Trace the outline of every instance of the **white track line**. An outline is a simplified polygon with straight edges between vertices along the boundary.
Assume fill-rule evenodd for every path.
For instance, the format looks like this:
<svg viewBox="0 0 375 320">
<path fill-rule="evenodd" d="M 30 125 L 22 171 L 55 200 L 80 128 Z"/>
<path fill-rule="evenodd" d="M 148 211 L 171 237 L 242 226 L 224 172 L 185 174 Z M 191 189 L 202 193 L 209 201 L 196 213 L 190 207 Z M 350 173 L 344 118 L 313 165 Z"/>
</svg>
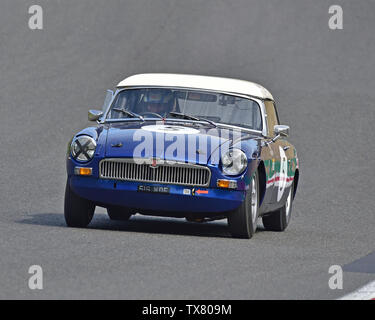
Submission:
<svg viewBox="0 0 375 320">
<path fill-rule="evenodd" d="M 375 299 L 375 281 L 373 281 L 351 293 L 348 294 L 338 299 L 339 300 L 368 300 Z"/>
</svg>

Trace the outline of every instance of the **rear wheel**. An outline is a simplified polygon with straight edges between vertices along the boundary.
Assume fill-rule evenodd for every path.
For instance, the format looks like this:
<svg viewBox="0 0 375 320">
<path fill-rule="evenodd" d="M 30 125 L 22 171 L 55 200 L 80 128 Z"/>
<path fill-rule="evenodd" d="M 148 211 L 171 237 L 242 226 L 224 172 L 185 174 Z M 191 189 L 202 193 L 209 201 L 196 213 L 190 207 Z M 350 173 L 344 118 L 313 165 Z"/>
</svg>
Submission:
<svg viewBox="0 0 375 320">
<path fill-rule="evenodd" d="M 258 172 L 255 172 L 253 176 L 249 190 L 246 193 L 245 199 L 239 208 L 230 213 L 228 217 L 228 223 L 230 231 L 233 237 L 240 238 L 245 238 L 250 239 L 256 231 L 257 225 L 257 221 L 259 213 L 259 185 Z"/>
<path fill-rule="evenodd" d="M 95 206 L 91 201 L 82 198 L 76 195 L 71 189 L 68 181 L 66 185 L 65 196 L 64 211 L 64 215 L 66 223 L 69 227 L 86 227 L 91 221 L 94 214 Z"/>
<path fill-rule="evenodd" d="M 275 231 L 284 231 L 287 227 L 290 221 L 291 217 L 292 208 L 293 194 L 294 184 L 293 184 L 289 191 L 289 192 L 285 205 L 281 208 L 273 212 L 262 217 L 262 221 L 264 226 L 266 230 Z"/>
<path fill-rule="evenodd" d="M 129 220 L 132 214 L 128 209 L 122 207 L 114 206 L 110 206 L 112 207 L 108 207 L 107 210 L 108 215 L 111 220 L 116 220 L 125 221 Z"/>
</svg>

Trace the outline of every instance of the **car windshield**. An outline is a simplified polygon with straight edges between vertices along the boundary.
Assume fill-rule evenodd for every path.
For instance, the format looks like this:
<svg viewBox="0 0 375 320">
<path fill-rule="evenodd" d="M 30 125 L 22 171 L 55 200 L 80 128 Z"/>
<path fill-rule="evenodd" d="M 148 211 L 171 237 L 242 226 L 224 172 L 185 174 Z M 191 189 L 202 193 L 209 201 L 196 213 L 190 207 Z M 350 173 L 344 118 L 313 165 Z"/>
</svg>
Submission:
<svg viewBox="0 0 375 320">
<path fill-rule="evenodd" d="M 193 121 L 200 120 L 208 120 L 212 122 L 245 127 L 254 130 L 262 130 L 262 119 L 259 104 L 254 100 L 237 96 L 220 93 L 206 92 L 194 90 L 186 90 L 171 88 L 143 88 L 141 89 L 128 89 L 120 91 L 117 95 L 107 115 L 107 119 L 112 120 L 120 120 L 132 118 L 145 119 L 161 119 L 178 118 L 189 119 Z"/>
</svg>

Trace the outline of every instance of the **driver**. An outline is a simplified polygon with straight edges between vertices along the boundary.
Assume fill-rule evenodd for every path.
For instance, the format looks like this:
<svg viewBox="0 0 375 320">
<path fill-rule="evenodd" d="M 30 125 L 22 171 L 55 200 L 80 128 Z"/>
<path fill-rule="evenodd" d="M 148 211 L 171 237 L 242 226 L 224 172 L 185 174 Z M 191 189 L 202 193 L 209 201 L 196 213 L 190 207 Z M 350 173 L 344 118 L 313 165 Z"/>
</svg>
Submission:
<svg viewBox="0 0 375 320">
<path fill-rule="evenodd" d="M 150 113 L 156 113 L 163 117 L 166 117 L 173 107 L 174 103 L 174 97 L 172 91 L 168 89 L 152 89 L 147 91 L 144 97 L 145 109 L 145 114 Z"/>
</svg>

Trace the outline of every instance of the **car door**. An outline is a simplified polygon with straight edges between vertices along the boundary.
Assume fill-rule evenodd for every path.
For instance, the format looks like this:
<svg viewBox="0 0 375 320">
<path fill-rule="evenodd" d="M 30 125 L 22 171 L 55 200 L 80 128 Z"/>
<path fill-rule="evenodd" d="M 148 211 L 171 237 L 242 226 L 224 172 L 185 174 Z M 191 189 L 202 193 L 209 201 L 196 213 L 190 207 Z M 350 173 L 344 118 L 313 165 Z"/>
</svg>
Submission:
<svg viewBox="0 0 375 320">
<path fill-rule="evenodd" d="M 275 164 L 278 157 L 278 153 L 276 152 L 276 148 L 275 144 L 271 142 L 272 138 L 268 136 L 263 142 L 261 154 L 261 159 L 263 159 L 264 164 L 265 168 L 266 178 L 266 188 L 264 198 L 262 202 L 262 212 L 266 212 L 270 211 L 269 206 L 272 204 L 275 192 L 275 178 L 276 168 Z"/>
<path fill-rule="evenodd" d="M 281 158 L 284 159 L 284 162 L 280 161 L 283 167 L 283 172 L 279 174 L 281 174 L 283 180 L 280 184 L 280 191 L 278 195 L 278 202 L 283 205 L 286 200 L 293 183 L 294 178 L 297 165 L 296 153 L 293 145 L 284 137 L 279 139 L 279 145 L 281 154 Z"/>
<path fill-rule="evenodd" d="M 288 158 L 284 148 L 286 147 L 284 139 L 271 140 L 275 137 L 274 126 L 280 124 L 276 108 L 273 101 L 267 100 L 265 104 L 268 137 L 266 150 L 269 149 L 270 158 L 266 166 L 266 172 L 267 178 L 266 185 L 266 189 L 269 189 L 268 195 L 266 200 L 268 204 L 268 210 L 274 210 L 281 206 L 285 201 L 286 186 L 288 167 Z M 267 165 L 268 167 L 268 173 L 267 170 Z"/>
</svg>

